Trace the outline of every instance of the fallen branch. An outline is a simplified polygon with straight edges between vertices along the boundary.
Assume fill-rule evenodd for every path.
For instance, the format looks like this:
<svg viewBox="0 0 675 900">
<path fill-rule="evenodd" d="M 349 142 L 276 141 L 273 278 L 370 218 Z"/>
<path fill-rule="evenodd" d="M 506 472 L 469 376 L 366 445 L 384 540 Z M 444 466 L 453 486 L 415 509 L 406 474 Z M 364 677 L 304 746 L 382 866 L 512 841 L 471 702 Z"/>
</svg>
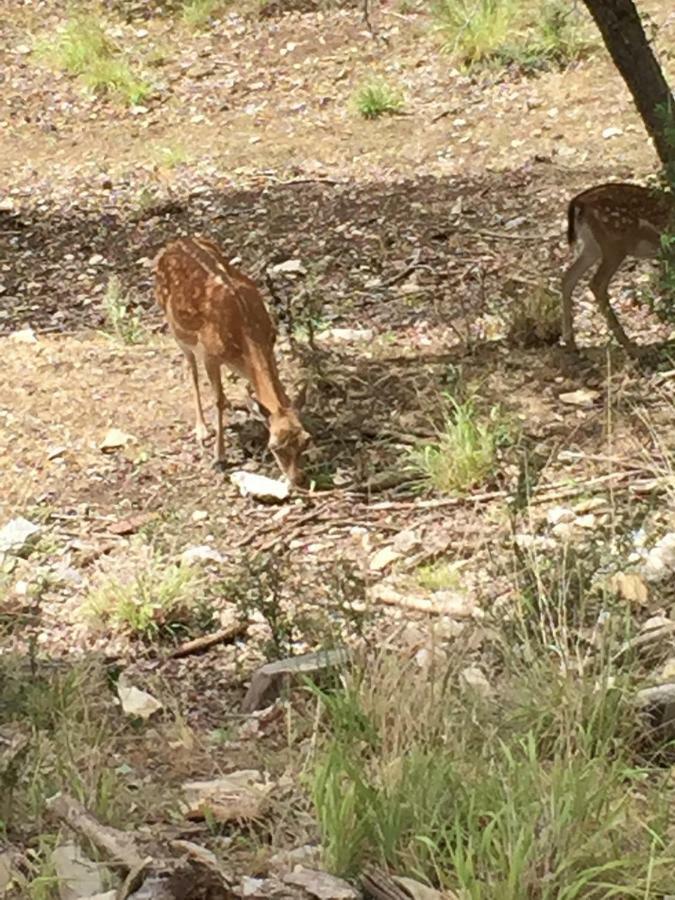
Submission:
<svg viewBox="0 0 675 900">
<path fill-rule="evenodd" d="M 291 657 L 264 665 L 253 674 L 249 688 L 242 704 L 242 712 L 250 713 L 271 704 L 279 694 L 284 684 L 294 677 L 314 675 L 345 663 L 348 658 L 347 652 L 343 647 L 310 653 L 295 657 Z"/>
<path fill-rule="evenodd" d="M 184 657 L 204 651 L 222 643 L 233 640 L 241 636 L 245 635 L 248 628 L 248 621 L 239 620 L 216 632 L 195 638 L 180 645 L 167 655 L 165 662 L 174 659 Z"/>
<path fill-rule="evenodd" d="M 385 871 L 369 866 L 365 870 L 361 878 L 361 885 L 364 893 L 375 900 L 411 900 L 410 894 L 399 886 Z"/>
<path fill-rule="evenodd" d="M 75 799 L 65 794 L 58 794 L 46 802 L 50 813 L 92 844 L 104 858 L 122 869 L 123 881 L 116 893 L 116 900 L 142 896 L 148 900 L 204 900 L 215 897 L 232 897 L 230 888 L 231 880 L 209 851 L 187 842 L 174 842 L 173 849 L 181 852 L 181 858 L 175 858 L 166 846 L 149 843 L 136 832 L 124 832 L 100 823 Z M 151 849 L 150 855 L 143 855 L 139 849 L 142 841 Z"/>
<path fill-rule="evenodd" d="M 668 622 L 663 625 L 649 630 L 624 643 L 614 656 L 612 662 L 617 662 L 622 659 L 625 655 L 635 651 L 643 651 L 646 649 L 653 649 L 653 645 L 659 644 L 663 641 L 673 637 L 675 633 L 675 622 Z"/>
<path fill-rule="evenodd" d="M 133 835 L 100 823 L 76 800 L 68 795 L 60 793 L 47 800 L 46 806 L 53 815 L 64 822 L 74 831 L 89 840 L 103 855 L 114 863 L 123 867 L 128 872 L 141 872 L 147 867 L 147 860 L 139 851 Z"/>
</svg>

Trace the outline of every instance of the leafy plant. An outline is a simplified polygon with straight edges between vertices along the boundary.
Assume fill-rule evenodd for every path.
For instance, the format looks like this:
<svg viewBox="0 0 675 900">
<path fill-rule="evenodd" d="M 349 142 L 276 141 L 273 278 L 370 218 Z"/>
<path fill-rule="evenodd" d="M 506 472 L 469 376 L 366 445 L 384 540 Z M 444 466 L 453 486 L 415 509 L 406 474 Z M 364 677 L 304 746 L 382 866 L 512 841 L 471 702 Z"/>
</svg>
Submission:
<svg viewBox="0 0 675 900">
<path fill-rule="evenodd" d="M 173 168 L 183 164 L 189 159 L 189 153 L 186 147 L 183 143 L 172 143 L 163 145 L 155 148 L 153 155 L 160 164 L 168 168 Z"/>
<path fill-rule="evenodd" d="M 437 29 L 442 36 L 445 49 L 455 56 L 464 64 L 470 67 L 494 58 L 497 52 L 507 42 L 516 19 L 517 7 L 515 0 L 438 0 L 433 8 Z"/>
<path fill-rule="evenodd" d="M 527 3 L 520 3 L 515 0 L 437 0 L 434 9 L 437 29 L 443 37 L 445 48 L 464 65 L 470 68 L 485 65 L 501 66 L 515 64 L 526 71 L 566 65 L 585 55 L 596 45 L 586 19 L 582 19 L 578 9 L 562 0 L 537 0 Z"/>
<path fill-rule="evenodd" d="M 188 27 L 196 29 L 205 27 L 213 16 L 226 5 L 226 0 L 184 0 L 181 11 L 181 16 L 182 20 Z"/>
<path fill-rule="evenodd" d="M 200 630 L 209 625 L 212 618 L 211 609 L 202 599 L 198 589 L 199 575 L 191 566 L 168 563 L 156 555 L 150 548 L 139 546 L 137 559 L 132 557 L 124 564 L 117 566 L 114 574 L 103 573 L 83 603 L 83 609 L 87 617 L 118 630 L 129 633 L 144 640 L 150 640 L 192 630 Z"/>
<path fill-rule="evenodd" d="M 561 314 L 559 297 L 543 285 L 539 285 L 516 303 L 511 312 L 508 330 L 508 339 L 518 346 L 527 347 L 543 344 L 556 344 L 561 334 Z"/>
<path fill-rule="evenodd" d="M 409 456 L 410 467 L 419 474 L 422 483 L 444 492 L 462 493 L 483 482 L 493 473 L 496 462 L 498 448 L 510 440 L 509 428 L 499 408 L 493 407 L 486 420 L 480 420 L 471 398 L 461 403 L 450 397 L 451 410 L 435 441 L 417 446 Z"/>
<path fill-rule="evenodd" d="M 45 37 L 37 46 L 38 54 L 57 67 L 79 78 L 92 91 L 106 91 L 117 95 L 129 104 L 139 104 L 151 93 L 151 84 L 134 72 L 129 62 L 106 33 L 97 18 L 92 15 L 79 15 L 70 19 L 55 40 Z"/>
<path fill-rule="evenodd" d="M 252 614 L 257 614 L 263 618 L 269 627 L 270 639 L 265 646 L 264 651 L 267 658 L 274 659 L 286 657 L 292 653 L 292 646 L 295 639 L 295 622 L 291 614 L 285 609 L 282 599 L 283 586 L 286 574 L 283 560 L 276 555 L 266 553 L 245 557 L 237 574 L 227 579 L 224 585 L 224 591 L 230 599 L 237 603 L 240 613 L 247 618 Z"/>
<path fill-rule="evenodd" d="M 128 297 L 123 293 L 118 276 L 110 276 L 103 302 L 103 308 L 108 331 L 125 344 L 136 344 L 142 342 L 145 336 L 145 332 L 139 314 L 131 312 Z"/>
<path fill-rule="evenodd" d="M 400 92 L 390 87 L 382 79 L 371 79 L 357 89 L 354 99 L 354 104 L 358 113 L 365 119 L 375 119 L 385 115 L 392 115 L 400 113 L 403 109 L 404 103 L 403 98 Z"/>
<path fill-rule="evenodd" d="M 416 579 L 420 586 L 431 591 L 448 590 L 454 590 L 459 588 L 461 584 L 461 580 L 458 564 L 447 560 L 436 560 L 438 561 L 419 567 L 416 573 Z"/>
</svg>

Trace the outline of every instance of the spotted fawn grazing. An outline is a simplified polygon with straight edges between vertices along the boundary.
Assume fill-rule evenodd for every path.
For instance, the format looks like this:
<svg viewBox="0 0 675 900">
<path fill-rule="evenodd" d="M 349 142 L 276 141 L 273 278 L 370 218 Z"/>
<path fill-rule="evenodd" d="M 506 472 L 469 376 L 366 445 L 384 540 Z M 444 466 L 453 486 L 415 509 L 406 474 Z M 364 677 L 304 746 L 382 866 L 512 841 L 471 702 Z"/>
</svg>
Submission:
<svg viewBox="0 0 675 900">
<path fill-rule="evenodd" d="M 590 287 L 614 337 L 632 356 L 640 356 L 639 348 L 628 338 L 610 304 L 608 296 L 608 287 L 626 257 L 653 258 L 659 256 L 661 236 L 669 227 L 675 225 L 675 199 L 670 194 L 626 183 L 608 183 L 591 188 L 574 197 L 568 206 L 568 240 L 570 244 L 580 243 L 581 252 L 564 274 L 562 282 L 562 324 L 563 340 L 568 347 L 575 349 L 572 295 L 578 281 L 592 266 L 600 262 L 591 280 Z"/>
<path fill-rule="evenodd" d="M 200 399 L 197 359 L 202 361 L 216 398 L 216 427 L 215 460 L 220 466 L 225 458 L 223 429 L 225 412 L 229 406 L 223 391 L 220 368 L 224 365 L 247 380 L 269 428 L 269 447 L 282 471 L 293 484 L 302 484 L 301 456 L 310 439 L 297 416 L 302 400 L 292 403 L 280 382 L 274 352 L 276 332 L 264 302 L 254 282 L 230 264 L 215 243 L 202 237 L 193 236 L 169 243 L 157 256 L 154 263 L 156 299 L 164 312 L 172 334 L 185 355 L 192 385 L 196 423 L 195 431 L 198 441 L 203 442 L 208 434 Z"/>
</svg>

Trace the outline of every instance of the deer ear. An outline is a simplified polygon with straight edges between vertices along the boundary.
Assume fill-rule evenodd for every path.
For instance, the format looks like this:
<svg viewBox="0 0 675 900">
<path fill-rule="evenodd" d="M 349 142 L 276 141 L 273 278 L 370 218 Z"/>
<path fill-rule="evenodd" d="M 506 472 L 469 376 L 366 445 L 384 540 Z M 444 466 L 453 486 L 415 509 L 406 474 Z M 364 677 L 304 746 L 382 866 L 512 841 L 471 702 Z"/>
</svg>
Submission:
<svg viewBox="0 0 675 900">
<path fill-rule="evenodd" d="M 305 382 L 299 392 L 295 399 L 294 406 L 297 411 L 301 410 L 304 405 L 306 400 L 308 384 Z"/>
<path fill-rule="evenodd" d="M 251 410 L 254 417 L 266 424 L 268 423 L 270 416 L 270 411 L 253 396 L 252 395 L 249 399 Z"/>
</svg>

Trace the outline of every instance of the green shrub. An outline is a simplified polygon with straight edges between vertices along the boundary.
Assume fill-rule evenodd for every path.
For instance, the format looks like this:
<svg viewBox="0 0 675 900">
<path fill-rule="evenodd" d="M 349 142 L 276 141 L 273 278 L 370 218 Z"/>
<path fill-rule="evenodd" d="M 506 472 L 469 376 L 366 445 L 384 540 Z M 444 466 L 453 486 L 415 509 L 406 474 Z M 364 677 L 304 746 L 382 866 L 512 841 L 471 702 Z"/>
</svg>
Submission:
<svg viewBox="0 0 675 900">
<path fill-rule="evenodd" d="M 409 465 L 419 474 L 422 484 L 443 492 L 463 493 L 482 483 L 493 473 L 497 459 L 497 449 L 510 440 L 508 425 L 498 407 L 493 407 L 487 419 L 480 419 L 471 399 L 460 403 L 449 397 L 451 410 L 435 441 L 418 445 L 409 456 Z"/>
<path fill-rule="evenodd" d="M 37 45 L 37 54 L 56 67 L 78 77 L 91 90 L 97 92 L 108 92 L 119 97 L 128 104 L 138 104 L 150 94 L 151 88 L 149 83 L 133 71 L 129 62 L 106 33 L 98 19 L 92 15 L 79 15 L 69 20 L 63 30 L 54 38 L 44 38 Z"/>
<path fill-rule="evenodd" d="M 128 298 L 122 291 L 120 282 L 117 276 L 112 276 L 109 280 L 103 302 L 103 308 L 107 330 L 124 344 L 138 344 L 145 338 L 145 332 L 138 314 L 131 312 Z"/>
<path fill-rule="evenodd" d="M 437 0 L 434 9 L 437 29 L 442 36 L 445 48 L 463 65 L 469 68 L 488 64 L 497 66 L 516 65 L 526 71 L 566 65 L 588 53 L 597 43 L 588 18 L 584 18 L 579 9 L 563 0 L 533 0 L 529 3 L 516 0 Z"/>
<path fill-rule="evenodd" d="M 226 0 L 184 0 L 181 11 L 181 17 L 183 22 L 189 27 L 195 29 L 203 28 L 208 24 L 210 19 L 226 5 Z"/>
<path fill-rule="evenodd" d="M 403 98 L 399 92 L 391 88 L 383 81 L 379 79 L 371 79 L 357 89 L 354 99 L 354 104 L 358 113 L 365 119 L 375 119 L 385 115 L 399 114 L 403 109 Z"/>
</svg>

